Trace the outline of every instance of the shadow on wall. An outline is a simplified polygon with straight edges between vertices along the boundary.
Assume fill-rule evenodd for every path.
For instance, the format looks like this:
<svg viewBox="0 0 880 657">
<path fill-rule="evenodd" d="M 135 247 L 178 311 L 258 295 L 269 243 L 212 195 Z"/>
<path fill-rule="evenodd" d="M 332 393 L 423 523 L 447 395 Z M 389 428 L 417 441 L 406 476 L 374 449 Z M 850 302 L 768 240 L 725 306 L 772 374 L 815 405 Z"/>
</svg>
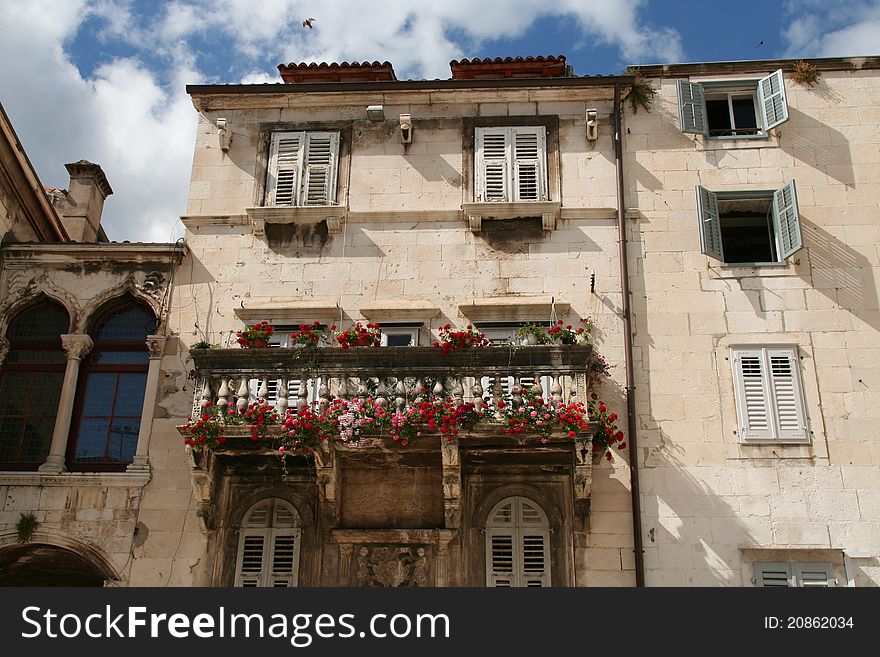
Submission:
<svg viewBox="0 0 880 657">
<path fill-rule="evenodd" d="M 849 312 L 875 329 L 880 330 L 880 303 L 874 277 L 874 267 L 866 257 L 813 223 L 805 220 L 801 217 L 801 223 L 806 250 L 810 265 L 808 273 L 800 274 L 807 284 L 828 298 L 838 307 Z"/>
<path fill-rule="evenodd" d="M 793 107 L 789 107 L 789 121 L 778 128 L 781 132 L 780 149 L 797 160 L 822 172 L 842 184 L 853 187 L 855 183 L 851 152 L 848 139 L 838 131 Z"/>
</svg>

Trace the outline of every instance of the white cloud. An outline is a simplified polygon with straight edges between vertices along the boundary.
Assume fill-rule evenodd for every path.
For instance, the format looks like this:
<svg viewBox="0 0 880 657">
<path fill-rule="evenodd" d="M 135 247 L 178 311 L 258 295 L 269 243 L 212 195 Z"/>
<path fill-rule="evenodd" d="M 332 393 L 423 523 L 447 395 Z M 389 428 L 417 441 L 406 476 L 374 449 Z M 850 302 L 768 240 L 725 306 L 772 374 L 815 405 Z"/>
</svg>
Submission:
<svg viewBox="0 0 880 657">
<path fill-rule="evenodd" d="M 786 57 L 822 57 L 876 55 L 880 54 L 880 0 L 839 0 L 833 3 L 815 0 L 789 0 L 785 6 L 786 14 L 791 21 L 784 31 L 783 38 L 786 44 Z"/>
<path fill-rule="evenodd" d="M 616 48 L 626 62 L 680 61 L 683 57 L 678 33 L 668 27 L 647 25 L 638 17 L 645 0 L 556 0 L 482 0 L 477 11 L 473 0 L 421 3 L 387 0 L 379 4 L 353 0 L 279 0 L 255 3 L 251 0 L 174 0 L 145 15 L 132 0 L 5 0 L 0 22 L 0 89 L 6 90 L 2 100 L 44 184 L 65 188 L 68 178 L 62 164 L 84 158 L 102 165 L 115 192 L 105 206 L 104 224 L 111 239 L 167 240 L 178 215 L 183 215 L 197 119 L 184 85 L 206 81 L 196 62 L 214 58 L 230 66 L 225 78 L 211 81 L 257 83 L 279 81 L 274 66 L 277 62 L 390 60 L 400 78 L 448 78 L 448 60 L 465 56 L 493 40 L 527 36 L 541 18 L 563 19 L 579 26 L 581 39 Z M 97 59 L 83 74 L 71 60 L 72 43 L 81 52 L 86 37 L 99 40 L 88 55 Z M 315 17 L 314 29 L 302 28 L 303 19 Z"/>
</svg>

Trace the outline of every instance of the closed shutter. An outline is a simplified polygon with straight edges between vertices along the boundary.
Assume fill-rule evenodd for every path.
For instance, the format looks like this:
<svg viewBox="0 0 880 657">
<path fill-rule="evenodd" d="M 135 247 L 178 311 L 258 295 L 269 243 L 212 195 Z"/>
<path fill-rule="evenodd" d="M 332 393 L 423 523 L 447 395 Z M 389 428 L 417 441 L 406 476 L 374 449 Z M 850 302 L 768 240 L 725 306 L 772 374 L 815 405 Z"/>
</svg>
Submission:
<svg viewBox="0 0 880 657">
<path fill-rule="evenodd" d="M 317 205 L 331 205 L 335 203 L 336 195 L 336 182 L 339 136 L 336 132 L 312 132 L 307 134 L 305 153 L 305 171 L 303 179 L 302 198 L 302 205 L 308 206 Z"/>
<path fill-rule="evenodd" d="M 476 128 L 476 145 L 475 183 L 476 201 L 499 202 L 509 201 L 510 152 L 509 143 L 509 130 L 505 128 Z"/>
<path fill-rule="evenodd" d="M 762 350 L 737 349 L 734 356 L 734 376 L 736 384 L 736 402 L 738 411 L 741 439 L 772 439 L 771 420 L 769 416 L 770 403 Z"/>
<path fill-rule="evenodd" d="M 785 260 L 803 247 L 803 242 L 796 193 L 795 182 L 791 181 L 773 194 L 773 215 L 774 229 L 779 236 L 780 246 L 780 259 Z"/>
<path fill-rule="evenodd" d="M 718 207 L 717 194 L 701 186 L 697 186 L 696 191 L 699 228 L 701 243 L 701 251 L 706 255 L 722 262 L 724 261 L 721 231 L 720 218 Z"/>
<path fill-rule="evenodd" d="M 545 129 L 541 127 L 512 128 L 514 139 L 514 167 L 513 176 L 515 201 L 539 201 L 547 199 L 545 167 L 546 158 L 545 153 Z"/>
<path fill-rule="evenodd" d="M 299 190 L 304 148 L 305 132 L 277 132 L 272 134 L 267 182 L 267 205 L 276 206 L 294 206 L 299 205 Z"/>
<path fill-rule="evenodd" d="M 292 587 L 297 585 L 299 561 L 299 545 L 301 534 L 299 515 L 293 507 L 283 500 L 268 499 L 255 504 L 246 515 L 241 528 L 235 585 L 241 587 Z"/>
<path fill-rule="evenodd" d="M 759 587 L 776 587 L 787 588 L 795 585 L 792 577 L 791 564 L 787 563 L 755 563 L 755 571 L 754 584 Z"/>
<path fill-rule="evenodd" d="M 545 514 L 534 502 L 522 497 L 510 497 L 501 502 L 491 511 L 487 525 L 486 539 L 487 587 L 550 587 L 549 558 L 549 528 Z"/>
<path fill-rule="evenodd" d="M 790 565 L 792 566 L 792 573 L 797 586 L 806 587 L 833 587 L 837 585 L 837 581 L 833 574 L 833 566 L 829 563 L 795 563 Z"/>
<path fill-rule="evenodd" d="M 692 83 L 685 80 L 678 80 L 678 92 L 680 116 L 680 127 L 682 132 L 696 134 L 708 135 L 708 125 L 706 117 L 706 110 L 703 86 L 698 83 Z"/>
<path fill-rule="evenodd" d="M 805 442 L 809 439 L 796 347 L 734 348 L 733 361 L 735 388 L 735 397 L 742 440 L 772 440 L 784 442 Z"/>
<path fill-rule="evenodd" d="M 781 69 L 758 81 L 758 96 L 762 111 L 765 131 L 771 129 L 788 120 L 789 114 L 785 92 L 783 75 Z"/>
<path fill-rule="evenodd" d="M 770 381 L 770 389 L 772 397 L 772 406 L 775 410 L 775 434 L 777 438 L 785 440 L 806 440 L 807 436 L 804 404 L 800 382 L 798 362 L 795 352 L 791 349 L 767 349 L 767 358 L 769 363 Z"/>
</svg>

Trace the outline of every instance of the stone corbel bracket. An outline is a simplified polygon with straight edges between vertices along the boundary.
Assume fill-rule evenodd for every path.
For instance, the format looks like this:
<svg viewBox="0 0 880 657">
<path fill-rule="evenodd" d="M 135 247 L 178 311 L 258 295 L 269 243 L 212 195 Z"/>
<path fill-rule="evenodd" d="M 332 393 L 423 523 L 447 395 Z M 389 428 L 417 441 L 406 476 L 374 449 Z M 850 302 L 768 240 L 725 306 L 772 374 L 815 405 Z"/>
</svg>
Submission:
<svg viewBox="0 0 880 657">
<path fill-rule="evenodd" d="M 591 441 L 588 437 L 575 441 L 575 452 L 574 475 L 572 481 L 576 531 L 589 532 L 592 474 L 592 462 Z"/>
<path fill-rule="evenodd" d="M 441 446 L 442 464 L 442 475 L 444 499 L 445 525 L 447 529 L 456 529 L 460 528 L 461 512 L 461 471 L 458 444 L 454 442 L 446 442 Z"/>
<path fill-rule="evenodd" d="M 254 236 L 265 236 L 265 224 L 316 224 L 325 220 L 329 234 L 341 234 L 343 225 L 348 215 L 348 208 L 344 206 L 316 206 L 286 207 L 257 207 L 247 208 L 246 211 Z"/>
<path fill-rule="evenodd" d="M 519 219 L 535 217 L 541 217 L 543 230 L 555 230 L 561 213 L 561 202 L 555 201 L 536 201 L 531 202 L 479 202 L 462 204 L 462 209 L 472 232 L 481 232 L 483 220 L 490 220 Z"/>
<path fill-rule="evenodd" d="M 338 502 L 339 473 L 337 468 L 338 460 L 335 455 L 335 451 L 332 446 L 324 444 L 321 449 L 314 450 L 314 459 L 316 474 L 316 482 L 323 516 L 331 522 L 332 526 L 337 526 L 339 521 Z"/>
</svg>

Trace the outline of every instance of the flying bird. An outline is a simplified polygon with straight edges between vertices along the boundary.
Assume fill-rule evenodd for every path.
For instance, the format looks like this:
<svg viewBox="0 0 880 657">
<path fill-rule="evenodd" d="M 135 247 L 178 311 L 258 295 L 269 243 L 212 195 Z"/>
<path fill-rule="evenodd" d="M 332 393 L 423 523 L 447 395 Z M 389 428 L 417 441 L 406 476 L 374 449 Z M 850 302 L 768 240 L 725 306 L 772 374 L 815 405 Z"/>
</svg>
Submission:
<svg viewBox="0 0 880 657">
<path fill-rule="evenodd" d="M 756 48 L 762 46 L 763 44 L 763 40 L 762 40 L 757 44 Z"/>
<path fill-rule="evenodd" d="M 304 20 L 302 24 L 304 28 L 307 27 L 310 29 L 313 29 L 313 22 L 317 19 L 313 18 L 309 18 L 305 20 Z"/>
</svg>

